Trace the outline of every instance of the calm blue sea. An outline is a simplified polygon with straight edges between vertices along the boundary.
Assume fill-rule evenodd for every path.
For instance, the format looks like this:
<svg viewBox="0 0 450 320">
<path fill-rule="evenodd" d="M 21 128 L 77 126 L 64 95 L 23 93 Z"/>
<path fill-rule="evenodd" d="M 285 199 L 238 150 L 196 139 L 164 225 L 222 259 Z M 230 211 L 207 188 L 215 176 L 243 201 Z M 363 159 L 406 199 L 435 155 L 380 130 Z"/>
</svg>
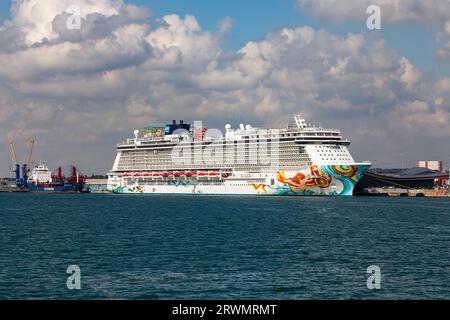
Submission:
<svg viewBox="0 0 450 320">
<path fill-rule="evenodd" d="M 0 299 L 312 299 L 433 299 L 450 298 L 450 199 L 357 197 L 353 198 L 284 198 L 161 196 L 136 196 L 100 194 L 0 194 Z M 367 287 L 367 269 L 372 264 L 381 268 L 381 290 L 370 291 Z M 68 265 L 78 265 L 81 270 L 81 290 L 67 290 Z"/>
</svg>

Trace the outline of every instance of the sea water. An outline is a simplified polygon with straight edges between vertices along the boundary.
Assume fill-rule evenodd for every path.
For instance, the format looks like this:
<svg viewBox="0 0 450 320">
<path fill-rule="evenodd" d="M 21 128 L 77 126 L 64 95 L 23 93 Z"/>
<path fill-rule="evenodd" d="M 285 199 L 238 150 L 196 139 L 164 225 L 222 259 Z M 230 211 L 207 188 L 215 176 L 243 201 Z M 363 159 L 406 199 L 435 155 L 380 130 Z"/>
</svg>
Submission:
<svg viewBox="0 0 450 320">
<path fill-rule="evenodd" d="M 228 197 L 85 194 L 0 194 L 0 299 L 371 299 L 450 299 L 450 198 L 403 198 L 373 197 L 336 198 L 330 197 Z M 69 290 L 69 266 L 79 266 L 80 289 Z M 379 267 L 380 289 L 369 289 L 372 274 L 367 272 L 370 265 Z"/>
</svg>

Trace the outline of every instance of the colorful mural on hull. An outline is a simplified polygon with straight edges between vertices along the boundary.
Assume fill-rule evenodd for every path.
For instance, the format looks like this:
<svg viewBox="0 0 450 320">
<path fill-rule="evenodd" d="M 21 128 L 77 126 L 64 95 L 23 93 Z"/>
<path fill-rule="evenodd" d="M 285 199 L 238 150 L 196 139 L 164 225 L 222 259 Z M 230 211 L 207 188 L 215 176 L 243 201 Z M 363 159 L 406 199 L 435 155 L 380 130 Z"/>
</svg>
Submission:
<svg viewBox="0 0 450 320">
<path fill-rule="evenodd" d="M 318 195 L 341 196 L 352 196 L 354 188 L 371 165 L 366 165 L 352 165 L 348 166 L 328 165 L 319 166 L 315 165 L 311 166 L 309 174 L 299 173 L 290 178 L 286 178 L 284 171 L 279 171 L 278 173 L 277 180 L 282 184 L 272 188 L 280 195 Z"/>
<path fill-rule="evenodd" d="M 248 182 L 248 188 L 237 190 L 231 187 L 229 188 L 225 185 L 221 186 L 221 192 L 214 191 L 208 192 L 208 186 L 203 186 L 193 181 L 168 181 L 172 184 L 173 190 L 169 192 L 167 191 L 161 193 L 175 193 L 211 194 L 266 195 L 295 196 L 352 196 L 354 187 L 363 176 L 370 166 L 370 164 L 348 165 L 350 166 L 334 165 L 313 165 L 307 170 L 289 175 L 283 170 L 278 171 L 276 178 L 276 182 L 271 185 L 265 184 L 255 184 Z M 149 185 L 145 186 L 137 185 L 117 187 L 112 191 L 115 193 L 160 193 L 156 186 Z"/>
</svg>

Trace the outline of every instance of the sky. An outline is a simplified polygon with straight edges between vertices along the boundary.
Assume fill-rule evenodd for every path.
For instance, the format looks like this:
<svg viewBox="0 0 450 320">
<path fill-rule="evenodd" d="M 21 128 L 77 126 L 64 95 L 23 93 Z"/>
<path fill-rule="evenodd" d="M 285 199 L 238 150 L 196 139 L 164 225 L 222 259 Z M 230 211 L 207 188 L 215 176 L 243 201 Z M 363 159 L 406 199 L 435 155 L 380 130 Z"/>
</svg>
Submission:
<svg viewBox="0 0 450 320">
<path fill-rule="evenodd" d="M 341 129 L 352 142 L 351 151 L 355 159 L 372 161 L 376 167 L 413 166 L 416 160 L 442 160 L 449 165 L 450 135 L 450 0 L 283 0 L 238 0 L 173 0 L 155 1 L 139 0 L 0 0 L 0 147 L 0 176 L 8 175 L 7 139 L 13 137 L 19 158 L 25 158 L 27 140 L 33 137 L 37 140 L 34 159 L 45 161 L 50 166 L 76 164 L 85 174 L 104 173 L 111 168 L 117 142 L 132 136 L 134 129 L 149 125 L 169 122 L 173 119 L 203 120 L 207 126 L 221 128 L 227 123 L 237 126 L 242 122 L 263 126 L 278 125 L 289 120 L 291 114 L 302 112 L 310 122 Z M 366 9 L 371 4 L 380 4 L 382 30 L 368 30 Z M 79 6 L 82 18 L 80 30 L 69 30 L 66 23 L 71 15 L 65 11 L 72 5 Z"/>
</svg>

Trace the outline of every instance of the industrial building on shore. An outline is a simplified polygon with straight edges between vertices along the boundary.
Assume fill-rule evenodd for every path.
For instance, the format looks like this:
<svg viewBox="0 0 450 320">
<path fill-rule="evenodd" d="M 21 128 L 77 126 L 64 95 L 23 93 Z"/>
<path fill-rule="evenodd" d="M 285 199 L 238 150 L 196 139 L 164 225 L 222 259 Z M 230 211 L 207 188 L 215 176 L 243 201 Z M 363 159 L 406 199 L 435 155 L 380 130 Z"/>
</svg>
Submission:
<svg viewBox="0 0 450 320">
<path fill-rule="evenodd" d="M 423 161 L 417 161 L 416 163 L 416 167 L 421 168 L 425 168 L 431 170 L 442 172 L 443 170 L 443 162 L 441 161 L 434 161 L 427 160 Z"/>
<path fill-rule="evenodd" d="M 416 164 L 423 166 L 407 169 L 370 169 L 359 182 L 355 190 L 355 194 L 360 195 L 391 194 L 394 188 L 396 193 L 403 194 L 411 194 L 412 189 L 414 195 L 439 196 L 444 196 L 448 195 L 449 185 L 449 174 L 448 169 L 446 172 L 442 171 L 442 163 L 441 161 L 434 162 L 428 161 L 424 161 Z M 434 170 L 424 167 L 429 166 L 433 168 L 440 168 L 441 170 Z"/>
</svg>

